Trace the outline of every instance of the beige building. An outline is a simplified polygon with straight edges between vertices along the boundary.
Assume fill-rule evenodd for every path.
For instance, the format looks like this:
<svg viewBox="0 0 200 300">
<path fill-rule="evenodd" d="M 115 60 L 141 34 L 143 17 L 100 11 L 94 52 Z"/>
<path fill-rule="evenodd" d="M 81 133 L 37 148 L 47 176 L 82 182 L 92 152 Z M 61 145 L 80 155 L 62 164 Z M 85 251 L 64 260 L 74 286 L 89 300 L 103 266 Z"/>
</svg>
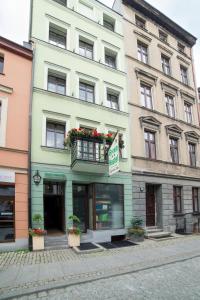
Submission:
<svg viewBox="0 0 200 300">
<path fill-rule="evenodd" d="M 168 231 L 185 231 L 189 232 L 200 227 L 199 199 L 200 193 L 200 152 L 199 137 L 200 133 L 198 116 L 197 99 L 193 67 L 192 48 L 196 42 L 196 38 L 146 2 L 142 0 L 123 0 L 122 10 L 124 19 L 125 50 L 127 66 L 128 90 L 132 151 L 133 197 L 133 215 L 142 217 L 147 227 L 156 226 Z M 120 1 L 116 1 L 114 8 L 119 8 Z"/>
</svg>

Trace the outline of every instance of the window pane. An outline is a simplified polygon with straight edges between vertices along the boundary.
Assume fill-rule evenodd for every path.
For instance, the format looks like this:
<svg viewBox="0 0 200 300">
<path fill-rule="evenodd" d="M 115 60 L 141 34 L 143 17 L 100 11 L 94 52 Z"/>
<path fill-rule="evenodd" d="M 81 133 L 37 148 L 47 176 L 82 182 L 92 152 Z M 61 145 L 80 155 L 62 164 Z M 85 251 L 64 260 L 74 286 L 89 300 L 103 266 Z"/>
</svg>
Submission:
<svg viewBox="0 0 200 300">
<path fill-rule="evenodd" d="M 47 147 L 55 147 L 55 132 L 51 131 L 48 130 L 47 133 Z"/>
<path fill-rule="evenodd" d="M 95 193 L 96 197 L 95 201 L 96 203 L 96 229 L 111 229 L 123 228 L 124 224 L 124 207 L 123 190 L 123 186 L 119 185 L 105 184 L 95 184 Z"/>
<path fill-rule="evenodd" d="M 64 143 L 63 145 L 64 141 L 64 134 L 62 133 L 57 133 L 56 136 L 56 147 L 59 148 L 64 148 Z"/>
<path fill-rule="evenodd" d="M 0 189 L 0 241 L 8 241 L 14 240 L 14 202 L 15 188 L 13 187 L 5 186 L 1 186 Z"/>
<path fill-rule="evenodd" d="M 4 63 L 4 58 L 2 57 L 0 57 L 0 73 L 3 73 Z"/>
</svg>

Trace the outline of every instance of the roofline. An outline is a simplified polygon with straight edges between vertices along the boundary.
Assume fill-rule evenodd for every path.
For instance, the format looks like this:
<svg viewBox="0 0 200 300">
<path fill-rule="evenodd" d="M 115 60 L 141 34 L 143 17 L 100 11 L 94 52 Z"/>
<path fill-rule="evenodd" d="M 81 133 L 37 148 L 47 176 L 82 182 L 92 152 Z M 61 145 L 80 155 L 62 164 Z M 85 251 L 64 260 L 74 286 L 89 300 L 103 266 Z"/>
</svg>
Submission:
<svg viewBox="0 0 200 300">
<path fill-rule="evenodd" d="M 164 14 L 160 11 L 148 3 L 144 0 L 122 0 L 123 4 L 125 5 L 129 5 L 135 9 L 142 13 L 157 23 L 162 26 L 170 32 L 186 43 L 191 46 L 194 46 L 196 42 L 197 38 L 184 29 Z"/>
<path fill-rule="evenodd" d="M 21 45 L 2 36 L 0 36 L 0 48 L 3 48 L 18 55 L 22 56 L 30 60 L 32 60 L 33 55 L 33 51 L 32 50 L 25 47 Z"/>
</svg>

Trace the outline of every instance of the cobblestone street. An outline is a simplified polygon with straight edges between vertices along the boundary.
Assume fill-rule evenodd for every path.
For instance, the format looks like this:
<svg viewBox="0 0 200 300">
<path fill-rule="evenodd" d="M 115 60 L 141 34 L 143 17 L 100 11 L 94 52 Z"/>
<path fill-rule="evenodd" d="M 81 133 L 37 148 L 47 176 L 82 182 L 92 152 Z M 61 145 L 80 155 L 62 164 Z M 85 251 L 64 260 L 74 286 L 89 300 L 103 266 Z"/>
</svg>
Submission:
<svg viewBox="0 0 200 300">
<path fill-rule="evenodd" d="M 138 299 L 147 299 L 151 296 L 151 291 L 148 287 L 150 280 L 140 280 L 143 278 L 154 278 L 150 286 L 157 282 L 162 281 L 158 287 L 159 289 L 165 282 L 161 280 L 169 275 L 169 282 L 166 281 L 166 286 L 175 280 L 167 270 L 172 270 L 174 266 L 170 264 L 176 263 L 178 267 L 176 272 L 172 271 L 173 275 L 177 274 L 178 279 L 184 277 L 186 267 L 180 267 L 186 264 L 187 268 L 188 282 L 193 285 L 199 279 L 198 272 L 200 249 L 200 236 L 188 236 L 160 242 L 148 240 L 137 246 L 88 254 L 75 254 L 72 249 L 37 252 L 12 252 L 0 254 L 0 299 L 12 299 L 17 297 L 24 299 L 32 299 L 36 298 L 53 299 L 53 295 L 62 295 L 59 298 L 64 299 L 65 290 L 67 288 L 66 299 L 94 299 L 94 292 L 98 295 L 97 299 L 106 299 L 114 297 L 110 290 L 116 291 L 120 281 L 123 282 L 123 290 L 127 284 L 130 287 L 126 289 L 127 297 L 129 297 L 130 293 L 137 290 L 138 295 Z M 195 279 L 192 281 L 190 270 L 196 272 Z M 109 286 L 107 282 L 111 284 L 107 295 L 102 294 Z M 120 300 L 121 290 L 117 294 Z M 140 275 L 142 271 L 146 277 Z M 192 267 L 188 268 L 191 261 Z M 144 290 L 147 294 L 141 294 Z M 134 281 L 134 286 L 130 283 Z M 91 294 L 86 292 L 91 290 Z M 198 299 L 189 297 L 188 299 Z M 91 287 L 95 287 L 93 291 Z M 55 291 L 58 287 L 60 289 Z M 180 285 L 182 280 L 180 279 Z M 85 285 L 79 285 L 81 283 Z M 165 267 L 159 268 L 161 266 Z"/>
</svg>

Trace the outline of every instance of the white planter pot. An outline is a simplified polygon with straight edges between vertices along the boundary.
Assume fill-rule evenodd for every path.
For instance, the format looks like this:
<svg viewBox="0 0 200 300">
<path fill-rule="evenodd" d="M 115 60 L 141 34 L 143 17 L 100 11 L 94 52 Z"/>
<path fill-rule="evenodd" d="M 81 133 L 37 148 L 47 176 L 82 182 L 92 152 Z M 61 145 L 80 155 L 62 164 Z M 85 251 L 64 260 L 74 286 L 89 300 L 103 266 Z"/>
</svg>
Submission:
<svg viewBox="0 0 200 300">
<path fill-rule="evenodd" d="M 33 251 L 40 250 L 44 250 L 44 236 L 33 236 L 32 239 L 32 249 Z"/>
<path fill-rule="evenodd" d="M 80 235 L 72 234 L 69 233 L 68 236 L 68 243 L 69 247 L 76 247 L 80 246 Z"/>
</svg>

